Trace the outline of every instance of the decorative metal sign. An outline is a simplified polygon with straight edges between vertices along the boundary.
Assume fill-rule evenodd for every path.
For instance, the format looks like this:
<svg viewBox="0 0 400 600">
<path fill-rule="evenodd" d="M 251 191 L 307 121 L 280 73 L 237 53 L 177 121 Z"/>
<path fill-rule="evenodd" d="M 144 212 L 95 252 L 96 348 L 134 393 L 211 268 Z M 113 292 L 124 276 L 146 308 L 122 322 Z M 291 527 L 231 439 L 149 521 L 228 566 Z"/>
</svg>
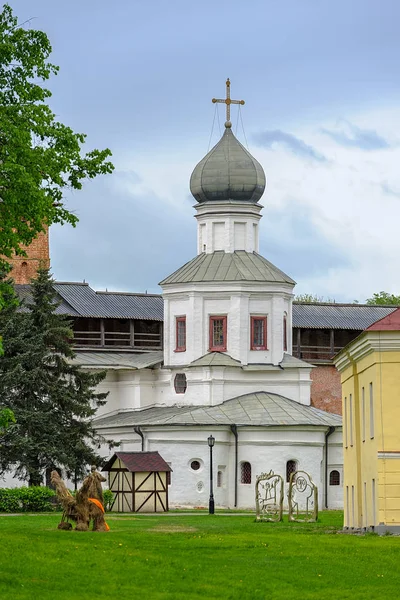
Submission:
<svg viewBox="0 0 400 600">
<path fill-rule="evenodd" d="M 261 473 L 256 479 L 255 489 L 256 511 L 256 521 L 262 521 L 277 522 L 282 521 L 284 493 L 284 484 L 283 479 L 280 475 L 276 474 L 272 470 L 268 473 Z"/>
<path fill-rule="evenodd" d="M 304 471 L 297 471 L 291 474 L 290 478 L 288 495 L 289 511 L 288 517 L 289 521 L 302 522 L 315 522 L 318 518 L 318 491 L 317 487 L 313 482 L 310 475 Z"/>
</svg>

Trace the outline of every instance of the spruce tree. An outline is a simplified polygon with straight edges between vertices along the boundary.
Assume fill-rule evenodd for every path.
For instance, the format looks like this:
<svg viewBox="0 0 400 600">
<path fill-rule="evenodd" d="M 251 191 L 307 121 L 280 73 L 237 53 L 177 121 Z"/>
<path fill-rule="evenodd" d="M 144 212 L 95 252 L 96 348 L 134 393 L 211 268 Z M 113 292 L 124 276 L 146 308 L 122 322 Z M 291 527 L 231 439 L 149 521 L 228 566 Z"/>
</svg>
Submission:
<svg viewBox="0 0 400 600">
<path fill-rule="evenodd" d="M 15 312 L 15 310 L 18 305 L 18 300 L 15 293 L 11 279 L 7 277 L 6 272 L 0 268 L 0 319 L 1 317 L 1 310 L 8 312 L 3 312 L 3 316 L 11 312 Z M 4 433 L 4 432 L 11 423 L 15 422 L 15 418 L 13 412 L 8 407 L 3 405 L 0 397 L 0 435 Z M 0 357 L 3 353 L 2 338 L 0 333 Z M 1 324 L 0 326 L 0 332 L 1 330 Z"/>
<path fill-rule="evenodd" d="M 92 419 L 98 407 L 104 404 L 108 393 L 96 393 L 96 386 L 105 378 L 105 373 L 88 373 L 73 363 L 74 353 L 71 346 L 72 332 L 68 318 L 57 313 L 57 301 L 52 279 L 48 269 L 41 269 L 31 285 L 31 299 L 18 311 L 10 304 L 9 310 L 0 311 L 0 334 L 3 338 L 4 355 L 0 357 L 0 397 L 2 405 L 13 411 L 15 422 L 1 435 L 0 454 L 0 472 L 12 471 L 14 475 L 32 485 L 42 485 L 46 471 L 56 468 L 63 469 L 68 477 L 81 478 L 88 464 L 100 464 L 101 458 L 98 453 L 101 444 L 106 442 L 94 429 Z M 110 447 L 115 445 L 107 440 Z"/>
</svg>

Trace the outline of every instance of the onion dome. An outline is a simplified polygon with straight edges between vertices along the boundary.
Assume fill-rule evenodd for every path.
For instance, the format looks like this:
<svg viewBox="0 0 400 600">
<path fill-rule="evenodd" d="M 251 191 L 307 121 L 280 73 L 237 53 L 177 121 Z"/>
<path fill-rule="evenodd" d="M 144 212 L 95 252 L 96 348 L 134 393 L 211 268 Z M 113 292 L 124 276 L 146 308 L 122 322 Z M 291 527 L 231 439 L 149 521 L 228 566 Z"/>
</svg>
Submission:
<svg viewBox="0 0 400 600">
<path fill-rule="evenodd" d="M 225 126 L 225 131 L 221 139 L 203 159 L 196 166 L 191 176 L 190 183 L 190 190 L 195 199 L 200 203 L 212 201 L 231 200 L 253 203 L 257 203 L 263 194 L 266 186 L 265 174 L 261 165 L 243 146 L 234 135 L 231 129 L 231 121 L 226 121 Z"/>
</svg>

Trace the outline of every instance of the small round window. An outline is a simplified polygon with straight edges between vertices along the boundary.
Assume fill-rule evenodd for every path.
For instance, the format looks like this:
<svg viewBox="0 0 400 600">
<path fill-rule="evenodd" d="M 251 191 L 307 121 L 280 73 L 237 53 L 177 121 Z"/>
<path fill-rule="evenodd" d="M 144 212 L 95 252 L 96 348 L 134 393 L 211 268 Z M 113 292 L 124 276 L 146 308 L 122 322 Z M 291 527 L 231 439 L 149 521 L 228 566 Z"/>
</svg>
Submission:
<svg viewBox="0 0 400 600">
<path fill-rule="evenodd" d="M 195 471 L 199 470 L 201 466 L 200 462 L 197 460 L 193 460 L 190 464 L 191 469 Z"/>
<path fill-rule="evenodd" d="M 178 373 L 177 375 L 176 373 L 174 380 L 174 384 L 175 392 L 178 394 L 183 394 L 186 392 L 187 386 L 187 382 L 186 375 L 183 373 Z"/>
</svg>

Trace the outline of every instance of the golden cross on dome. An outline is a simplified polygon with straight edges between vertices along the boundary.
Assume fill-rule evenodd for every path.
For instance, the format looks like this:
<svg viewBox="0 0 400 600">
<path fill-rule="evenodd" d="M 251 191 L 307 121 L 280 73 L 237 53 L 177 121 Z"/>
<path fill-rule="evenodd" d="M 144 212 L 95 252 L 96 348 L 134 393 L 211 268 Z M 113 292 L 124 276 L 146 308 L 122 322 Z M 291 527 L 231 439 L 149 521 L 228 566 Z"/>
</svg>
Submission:
<svg viewBox="0 0 400 600">
<path fill-rule="evenodd" d="M 235 104 L 244 105 L 246 101 L 242 100 L 232 100 L 230 97 L 230 82 L 229 77 L 226 81 L 226 99 L 219 99 L 213 98 L 212 101 L 214 103 L 225 103 L 226 105 L 226 123 L 225 125 L 229 127 L 231 126 L 230 119 L 230 106 L 231 104 Z"/>
</svg>

